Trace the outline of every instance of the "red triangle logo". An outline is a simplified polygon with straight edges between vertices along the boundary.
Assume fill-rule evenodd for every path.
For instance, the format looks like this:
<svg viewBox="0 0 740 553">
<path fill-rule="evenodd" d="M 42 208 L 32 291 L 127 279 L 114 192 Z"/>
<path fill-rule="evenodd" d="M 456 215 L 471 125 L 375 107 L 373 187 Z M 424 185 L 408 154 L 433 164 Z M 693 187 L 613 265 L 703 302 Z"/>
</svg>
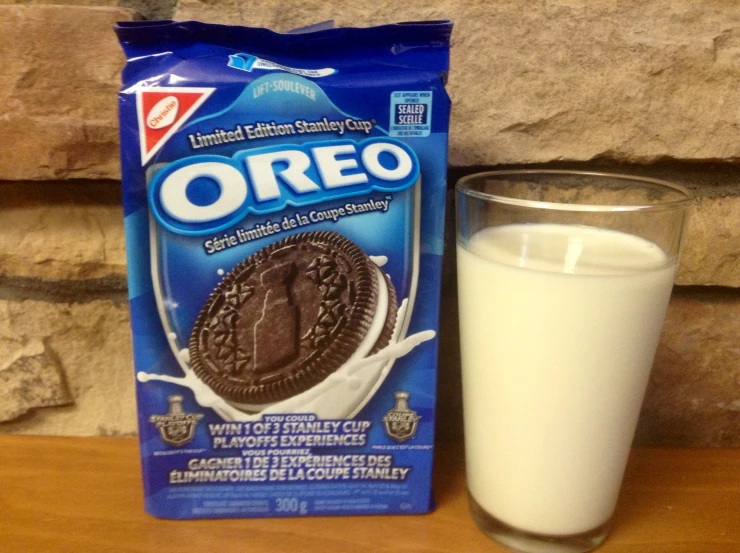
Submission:
<svg viewBox="0 0 740 553">
<path fill-rule="evenodd" d="M 141 152 L 142 166 L 146 164 L 161 148 L 171 136 L 177 132 L 206 100 L 215 89 L 211 88 L 181 87 L 152 87 L 137 89 L 137 109 Z"/>
</svg>

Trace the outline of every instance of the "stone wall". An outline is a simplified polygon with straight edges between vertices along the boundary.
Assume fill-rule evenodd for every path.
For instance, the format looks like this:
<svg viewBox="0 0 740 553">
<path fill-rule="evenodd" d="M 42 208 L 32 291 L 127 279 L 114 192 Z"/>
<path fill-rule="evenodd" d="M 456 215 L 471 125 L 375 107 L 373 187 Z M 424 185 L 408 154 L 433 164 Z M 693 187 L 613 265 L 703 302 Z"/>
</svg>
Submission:
<svg viewBox="0 0 740 553">
<path fill-rule="evenodd" d="M 116 21 L 145 17 L 170 17 L 267 26 L 282 30 L 334 17 L 338 25 L 369 25 L 393 20 L 450 18 L 456 20 L 449 89 L 454 102 L 450 149 L 450 183 L 462 174 L 488 167 L 596 168 L 670 179 L 695 190 L 697 202 L 637 435 L 639 444 L 740 446 L 740 139 L 740 5 L 717 1 L 555 0 L 543 3 L 474 0 L 345 2 L 340 10 L 317 0 L 283 0 L 248 5 L 238 0 L 185 0 L 161 2 L 138 0 L 67 0 L 57 3 L 0 1 L 0 225 L 0 433 L 69 434 L 134 434 L 136 425 L 125 278 L 125 258 L 119 174 L 115 96 L 124 59 L 109 27 Z M 439 432 L 442 439 L 459 439 L 461 424 L 454 259 L 447 257 L 443 292 Z"/>
</svg>

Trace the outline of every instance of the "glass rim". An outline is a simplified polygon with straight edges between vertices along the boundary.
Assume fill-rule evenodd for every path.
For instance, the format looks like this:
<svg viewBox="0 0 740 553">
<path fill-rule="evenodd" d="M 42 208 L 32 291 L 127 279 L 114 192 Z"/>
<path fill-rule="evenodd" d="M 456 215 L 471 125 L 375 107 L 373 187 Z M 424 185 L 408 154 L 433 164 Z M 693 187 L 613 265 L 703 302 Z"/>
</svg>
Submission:
<svg viewBox="0 0 740 553">
<path fill-rule="evenodd" d="M 629 212 L 662 211 L 678 209 L 692 204 L 695 198 L 694 194 L 686 187 L 666 181 L 648 177 L 593 171 L 542 169 L 522 169 L 520 170 L 499 170 L 474 173 L 460 178 L 455 185 L 455 189 L 458 193 L 478 199 L 521 207 L 578 212 Z M 475 190 L 469 186 L 469 182 L 488 177 L 506 176 L 507 175 L 563 175 L 601 177 L 654 185 L 670 189 L 681 194 L 683 198 L 647 204 L 613 204 L 607 205 L 566 203 L 524 199 Z"/>
</svg>

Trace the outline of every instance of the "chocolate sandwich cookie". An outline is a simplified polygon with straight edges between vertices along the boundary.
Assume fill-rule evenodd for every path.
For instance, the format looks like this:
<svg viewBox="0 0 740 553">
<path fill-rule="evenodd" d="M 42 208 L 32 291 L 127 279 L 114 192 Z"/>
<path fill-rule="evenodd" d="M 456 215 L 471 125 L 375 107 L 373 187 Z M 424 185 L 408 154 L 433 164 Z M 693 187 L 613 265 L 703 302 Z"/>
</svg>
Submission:
<svg viewBox="0 0 740 553">
<path fill-rule="evenodd" d="M 210 296 L 196 320 L 189 342 L 190 361 L 193 372 L 222 398 L 235 403 L 257 405 L 275 402 L 298 394 L 314 386 L 345 364 L 356 352 L 363 358 L 389 345 L 396 322 L 397 298 L 391 282 L 356 244 L 336 232 L 310 232 L 291 236 L 265 247 L 244 260 L 226 275 Z"/>
</svg>

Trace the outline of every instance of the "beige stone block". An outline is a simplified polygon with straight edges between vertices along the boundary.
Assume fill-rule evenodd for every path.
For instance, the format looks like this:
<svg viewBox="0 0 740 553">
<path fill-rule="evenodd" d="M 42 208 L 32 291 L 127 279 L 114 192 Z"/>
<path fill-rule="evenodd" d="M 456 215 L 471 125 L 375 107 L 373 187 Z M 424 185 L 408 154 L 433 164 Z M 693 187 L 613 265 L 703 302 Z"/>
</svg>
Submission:
<svg viewBox="0 0 740 553">
<path fill-rule="evenodd" d="M 65 183 L 11 182 L 0 183 L 3 201 L 0 205 L 0 277 L 38 279 L 42 281 L 99 279 L 114 278 L 122 285 L 126 270 L 126 264 L 120 184 L 116 182 L 98 182 L 70 181 Z M 691 216 L 685 246 L 677 276 L 677 284 L 714 285 L 740 287 L 740 194 L 699 196 Z M 450 200 L 447 219 L 448 253 L 454 242 L 454 206 Z"/>
<path fill-rule="evenodd" d="M 336 4 L 315 0 L 286 0 L 245 5 L 238 0 L 179 0 L 174 17 L 261 26 L 284 30 L 332 18 L 340 25 L 368 25 L 406 20 L 449 18 L 455 20 L 449 89 L 454 104 L 449 158 L 452 166 L 535 163 L 557 160 L 587 160 L 603 158 L 642 163 L 669 158 L 693 160 L 739 159 L 740 155 L 740 96 L 736 93 L 740 84 L 740 9 L 733 2 L 708 2 L 704 0 L 608 1 L 568 0 L 528 3 L 517 0 L 460 2 L 453 0 L 431 3 L 422 0 L 369 2 L 350 0 L 337 9 Z"/>
<path fill-rule="evenodd" d="M 117 21 L 133 19 L 133 11 L 112 7 L 34 6 L 0 6 L 0 65 L 3 69 L 0 87 L 0 179 L 107 178 L 119 176 L 116 96 L 124 58 L 111 27 Z"/>
<path fill-rule="evenodd" d="M 609 159 L 642 163 L 665 159 L 706 160 L 737 160 L 740 147 L 740 99 L 735 92 L 740 84 L 739 11 L 733 3 L 707 3 L 702 0 L 641 2 L 566 0 L 522 6 L 520 0 L 425 3 L 421 1 L 372 3 L 352 0 L 337 11 L 334 4 L 315 0 L 286 0 L 245 5 L 235 0 L 180 0 L 175 17 L 264 25 L 282 30 L 334 17 L 340 25 L 368 25 L 406 19 L 431 19 L 449 17 L 457 21 L 453 41 L 450 93 L 454 101 L 450 161 L 453 166 L 574 160 Z M 0 61 L 5 76 L 0 84 L 0 138 L 4 146 L 0 152 L 0 178 L 27 179 L 116 177 L 119 173 L 115 98 L 123 56 L 109 27 L 117 20 L 133 19 L 133 11 L 110 7 L 12 5 L 0 7 Z"/>
<path fill-rule="evenodd" d="M 740 291 L 724 289 L 690 288 L 676 287 L 670 304 L 636 434 L 636 444 L 693 447 L 740 447 L 740 341 Z M 445 441 L 457 441 L 463 438 L 460 360 L 456 285 L 453 279 L 444 283 L 440 326 L 440 366 L 439 371 L 437 431 L 439 438 Z"/>
<path fill-rule="evenodd" d="M 4 363 L 0 368 L 0 422 L 12 420 L 17 418 L 36 408 L 71 404 L 71 399 L 69 395 L 61 371 L 52 355 L 47 352 L 43 343 L 39 341 L 32 341 L 14 352 L 11 357 L 5 359 Z"/>
<path fill-rule="evenodd" d="M 740 340 L 740 294 L 735 290 L 679 290 L 672 299 L 646 396 L 636 438 L 638 443 L 656 445 L 713 446 L 740 447 Z"/>
<path fill-rule="evenodd" d="M 128 309 L 126 303 L 107 300 L 97 300 L 84 303 L 52 303 L 32 300 L 18 301 L 0 300 L 0 351 L 5 359 L 23 359 L 37 373 L 46 372 L 39 379 L 30 370 L 16 370 L 10 382 L 17 389 L 24 387 L 28 396 L 48 397 L 59 389 L 55 381 L 48 377 L 50 370 L 33 353 L 37 350 L 28 351 L 29 345 L 42 344 L 47 365 L 54 365 L 62 376 L 70 406 L 38 409 L 40 405 L 29 402 L 22 405 L 35 410 L 11 422 L 0 423 L 0 433 L 59 435 L 127 435 L 136 433 L 135 400 Z M 9 410 L 12 403 L 3 398 L 0 412 Z"/>
<path fill-rule="evenodd" d="M 465 2 L 452 2 L 448 0 L 432 3 L 417 0 L 401 3 L 384 0 L 373 3 L 350 0 L 342 4 L 341 9 L 335 4 L 318 0 L 274 0 L 248 6 L 238 0 L 178 0 L 173 17 L 179 20 L 196 19 L 216 23 L 261 26 L 284 32 L 291 29 L 329 20 L 333 20 L 337 26 L 369 26 L 411 20 L 458 19 L 466 10 L 484 6 L 484 2 L 477 0 Z"/>
<path fill-rule="evenodd" d="M 81 6 L 118 6 L 119 0 L 0 0 L 0 6 L 5 5 L 34 5 L 58 5 L 78 7 Z"/>
<path fill-rule="evenodd" d="M 14 373 L 7 373 L 0 367 L 0 382 L 3 390 L 23 390 L 23 394 L 0 392 L 0 415 L 27 410 L 32 411 L 10 422 L 0 423 L 0 433 L 80 435 L 131 434 L 136 432 L 133 374 L 127 309 L 125 304 L 100 299 L 86 303 L 51 303 L 27 300 L 22 302 L 0 301 L 0 357 L 9 360 L 3 367 L 15 367 Z M 637 443 L 645 445 L 740 447 L 740 366 L 736 365 L 740 352 L 737 337 L 740 333 L 740 293 L 732 290 L 677 287 L 670 305 L 637 433 Z M 462 411 L 455 283 L 448 278 L 445 283 L 440 328 L 440 355 L 438 436 L 445 441 L 462 439 Z M 45 405 L 72 402 L 70 406 L 41 408 Z"/>
<path fill-rule="evenodd" d="M 55 183 L 44 184 L 31 182 L 11 183 L 0 183 L 0 190 L 3 200 L 0 206 L 0 276 L 30 278 L 47 280 L 90 279 L 113 277 L 124 278 L 126 270 L 126 261 L 123 231 L 123 215 L 120 184 L 116 182 L 87 182 L 71 181 L 62 185 Z"/>
<path fill-rule="evenodd" d="M 733 196 L 698 197 L 690 216 L 685 245 L 681 258 L 676 280 L 679 285 L 712 285 L 740 287 L 740 195 Z"/>
</svg>

